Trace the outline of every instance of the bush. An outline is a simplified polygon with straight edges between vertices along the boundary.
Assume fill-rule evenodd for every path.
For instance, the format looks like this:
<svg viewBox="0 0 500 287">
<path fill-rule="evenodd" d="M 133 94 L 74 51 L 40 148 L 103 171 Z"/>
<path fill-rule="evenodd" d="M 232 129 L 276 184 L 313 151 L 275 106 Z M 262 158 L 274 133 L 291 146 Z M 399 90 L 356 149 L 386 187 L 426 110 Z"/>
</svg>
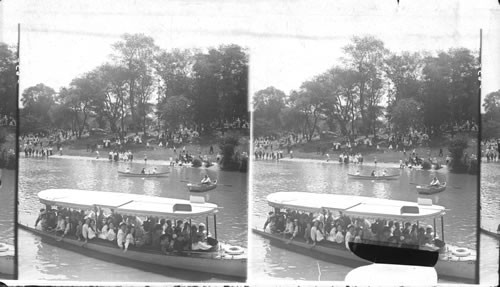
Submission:
<svg viewBox="0 0 500 287">
<path fill-rule="evenodd" d="M 476 159 L 472 159 L 470 162 L 468 169 L 468 173 L 471 174 L 478 174 L 478 160 Z"/>
<path fill-rule="evenodd" d="M 422 169 L 426 170 L 430 170 L 432 166 L 430 162 L 428 161 L 424 161 L 422 164 Z"/>
<path fill-rule="evenodd" d="M 468 144 L 467 139 L 460 137 L 459 137 L 452 140 L 448 148 L 451 154 L 451 161 L 449 165 L 450 165 L 451 171 L 458 173 L 463 173 L 467 172 L 468 169 L 466 164 L 463 159 L 464 153 L 464 151 L 468 148 Z"/>
<path fill-rule="evenodd" d="M 200 159 L 196 158 L 194 159 L 193 159 L 192 163 L 192 167 L 201 167 L 202 165 L 202 161 Z"/>
</svg>

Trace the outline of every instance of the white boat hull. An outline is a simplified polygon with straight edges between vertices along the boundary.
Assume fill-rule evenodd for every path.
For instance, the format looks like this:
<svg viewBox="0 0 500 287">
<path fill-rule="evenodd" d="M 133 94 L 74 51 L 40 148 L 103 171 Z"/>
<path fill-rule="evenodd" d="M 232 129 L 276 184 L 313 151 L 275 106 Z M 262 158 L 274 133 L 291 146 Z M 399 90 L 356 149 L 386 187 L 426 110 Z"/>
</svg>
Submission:
<svg viewBox="0 0 500 287">
<path fill-rule="evenodd" d="M 14 261 L 15 253 L 14 246 L 8 244 L 2 243 L 4 247 L 8 248 L 8 250 L 4 251 L 0 251 L 0 278 L 2 278 L 2 275 L 13 276 L 14 274 Z"/>
<path fill-rule="evenodd" d="M 115 245 L 90 243 L 85 244 L 81 241 L 65 238 L 62 239 L 58 236 L 38 230 L 19 224 L 20 227 L 45 239 L 47 239 L 50 244 L 64 248 L 71 248 L 73 251 L 77 247 L 81 248 L 80 253 L 85 254 L 89 252 L 87 250 L 94 251 L 106 257 L 107 260 L 116 262 L 121 260 L 173 268 L 175 268 L 228 276 L 242 280 L 246 279 L 246 274 L 247 258 L 246 253 L 239 255 L 230 255 L 223 252 L 197 252 L 178 254 L 163 254 L 159 251 L 145 250 L 144 251 L 130 250 L 124 252 Z"/>
<path fill-rule="evenodd" d="M 364 265 L 372 263 L 357 256 L 345 248 L 345 244 L 341 244 L 336 248 L 317 245 L 315 247 L 302 241 L 293 241 L 289 242 L 283 236 L 269 233 L 253 228 L 252 231 L 270 240 L 275 243 L 280 243 L 284 248 L 306 254 L 309 256 L 318 257 L 326 261 L 352 266 L 354 264 L 358 266 Z M 448 256 L 444 255 L 440 257 L 435 267 L 436 271 L 440 277 L 444 277 L 456 279 L 470 283 L 475 283 L 475 268 L 476 260 L 475 251 L 472 251 L 471 256 L 465 257 Z"/>
</svg>

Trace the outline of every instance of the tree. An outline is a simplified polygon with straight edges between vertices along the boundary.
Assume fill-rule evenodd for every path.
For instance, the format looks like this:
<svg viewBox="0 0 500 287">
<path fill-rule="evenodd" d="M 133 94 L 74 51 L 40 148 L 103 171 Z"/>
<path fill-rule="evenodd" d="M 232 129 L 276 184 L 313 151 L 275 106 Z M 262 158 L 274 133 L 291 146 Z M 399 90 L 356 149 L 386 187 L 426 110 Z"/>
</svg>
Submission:
<svg viewBox="0 0 500 287">
<path fill-rule="evenodd" d="M 485 110 L 485 114 L 482 117 L 482 128 L 481 126 L 482 138 L 486 140 L 494 138 L 500 138 L 500 90 L 487 94 L 484 100 L 483 106 Z"/>
<path fill-rule="evenodd" d="M 379 103 L 382 95 L 382 68 L 385 56 L 388 52 L 385 48 L 382 41 L 372 36 L 364 37 L 353 37 L 352 43 L 347 45 L 343 49 L 347 56 L 344 60 L 348 67 L 352 68 L 358 72 L 358 80 L 359 108 L 362 124 L 362 131 L 368 135 L 371 131 L 375 133 L 375 123 L 377 118 L 380 113 Z"/>
<path fill-rule="evenodd" d="M 16 68 L 17 62 L 15 53 L 9 48 L 6 44 L 0 43 L 0 102 L 2 103 L 0 106 L 0 114 L 10 114 L 15 112 L 17 108 L 17 81 Z"/>
<path fill-rule="evenodd" d="M 254 128 L 258 122 L 258 127 L 253 130 L 261 131 L 273 133 L 277 132 L 281 129 L 282 125 L 281 121 L 280 116 L 281 111 L 286 107 L 285 102 L 286 98 L 286 94 L 282 91 L 273 87 L 269 87 L 267 88 L 256 92 L 253 98 L 254 120 Z"/>
<path fill-rule="evenodd" d="M 168 98 L 161 106 L 160 113 L 160 118 L 165 121 L 167 127 L 174 129 L 180 125 L 185 125 L 191 121 L 192 117 L 191 106 L 191 101 L 186 97 L 182 95 L 178 96 L 172 96 Z"/>
<path fill-rule="evenodd" d="M 396 131 L 404 134 L 409 132 L 410 128 L 414 128 L 420 126 L 422 122 L 421 111 L 421 104 L 412 98 L 404 98 L 397 101 L 391 108 L 391 122 L 395 130 Z"/>
<path fill-rule="evenodd" d="M 23 106 L 21 114 L 21 127 L 23 131 L 30 131 L 32 132 L 48 130 L 53 124 L 51 120 L 49 112 L 54 105 L 56 105 L 55 98 L 55 91 L 51 88 L 42 84 L 38 84 L 24 90 L 21 100 Z"/>
<path fill-rule="evenodd" d="M 117 42 L 113 46 L 117 53 L 114 57 L 118 64 L 126 70 L 128 75 L 128 102 L 132 119 L 132 127 L 135 129 L 138 122 L 139 114 L 136 109 L 137 107 L 137 102 L 143 103 L 141 106 L 143 115 L 146 113 L 144 104 L 152 91 L 150 86 L 153 85 L 152 76 L 153 66 L 156 53 L 159 49 L 154 43 L 154 38 L 142 34 L 124 34 L 121 41 Z"/>
<path fill-rule="evenodd" d="M 389 98 L 389 102 L 397 102 L 398 100 L 410 98 L 418 98 L 421 92 L 421 86 L 420 79 L 422 67 L 422 58 L 419 53 L 402 52 L 400 55 L 392 53 L 385 59 L 384 71 L 392 86 L 388 94 Z"/>
<path fill-rule="evenodd" d="M 164 97 L 161 101 L 164 101 L 170 97 L 183 95 L 189 98 L 191 95 L 192 84 L 191 77 L 192 68 L 194 59 L 193 54 L 190 50 L 173 49 L 170 53 L 163 49 L 156 58 L 155 63 L 155 68 L 156 72 L 163 82 L 161 88 L 162 93 Z"/>
</svg>

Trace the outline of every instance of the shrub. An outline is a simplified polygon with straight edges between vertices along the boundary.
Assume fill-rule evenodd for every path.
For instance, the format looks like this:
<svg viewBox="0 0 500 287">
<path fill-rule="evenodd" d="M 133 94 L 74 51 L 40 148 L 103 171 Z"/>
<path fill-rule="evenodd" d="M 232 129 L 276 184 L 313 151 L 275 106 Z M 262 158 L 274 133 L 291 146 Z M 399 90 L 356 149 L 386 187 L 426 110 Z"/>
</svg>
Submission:
<svg viewBox="0 0 500 287">
<path fill-rule="evenodd" d="M 432 166 L 430 162 L 428 161 L 424 161 L 422 164 L 422 169 L 427 170 L 431 169 Z"/>
<path fill-rule="evenodd" d="M 467 139 L 460 137 L 459 137 L 452 140 L 448 148 L 451 154 L 451 161 L 449 165 L 450 165 L 452 171 L 458 173 L 463 173 L 467 172 L 467 168 L 466 164 L 463 159 L 464 153 L 464 152 L 468 147 Z"/>
<path fill-rule="evenodd" d="M 202 161 L 200 159 L 196 158 L 194 159 L 193 159 L 192 163 L 192 167 L 201 167 L 202 165 Z"/>
</svg>

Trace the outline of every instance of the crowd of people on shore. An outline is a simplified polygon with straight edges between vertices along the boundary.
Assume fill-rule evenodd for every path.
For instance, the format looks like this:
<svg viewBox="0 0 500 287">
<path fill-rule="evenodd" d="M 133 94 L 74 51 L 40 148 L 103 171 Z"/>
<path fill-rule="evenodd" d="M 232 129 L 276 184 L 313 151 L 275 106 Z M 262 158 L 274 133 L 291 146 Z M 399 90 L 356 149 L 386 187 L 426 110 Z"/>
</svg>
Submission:
<svg viewBox="0 0 500 287">
<path fill-rule="evenodd" d="M 481 156 L 485 158 L 487 163 L 488 162 L 496 162 L 500 160 L 500 139 L 493 139 L 486 141 L 482 141 L 481 146 Z"/>
<path fill-rule="evenodd" d="M 402 222 L 378 219 L 373 221 L 361 218 L 352 218 L 348 216 L 340 214 L 335 218 L 331 212 L 324 210 L 318 214 L 304 212 L 288 209 L 284 212 L 277 208 L 270 212 L 264 226 L 264 231 L 268 230 L 272 233 L 279 234 L 290 240 L 299 240 L 313 245 L 344 244 L 349 249 L 347 242 L 375 242 L 378 244 L 391 244 L 404 247 L 413 248 L 432 248 L 433 245 L 439 247 L 439 241 L 434 241 L 437 237 L 432 226 L 428 225 L 425 227 L 409 222 Z"/>
<path fill-rule="evenodd" d="M 15 117 L 14 117 L 10 115 L 1 115 L 0 113 L 0 126 L 11 126 L 15 127 L 17 124 Z"/>
<path fill-rule="evenodd" d="M 135 216 L 124 216 L 118 213 L 105 214 L 101 209 L 87 213 L 83 210 L 79 210 L 63 208 L 53 209 L 49 206 L 41 210 L 35 224 L 35 228 L 47 232 L 53 232 L 58 236 L 85 242 L 112 242 L 125 252 L 130 249 L 140 250 L 142 248 L 156 250 L 166 253 L 176 251 L 180 252 L 186 250 L 215 250 L 218 246 L 217 240 L 211 237 L 204 223 L 190 225 L 189 221 L 165 219 L 154 217 L 147 217 L 144 221 Z"/>
</svg>

